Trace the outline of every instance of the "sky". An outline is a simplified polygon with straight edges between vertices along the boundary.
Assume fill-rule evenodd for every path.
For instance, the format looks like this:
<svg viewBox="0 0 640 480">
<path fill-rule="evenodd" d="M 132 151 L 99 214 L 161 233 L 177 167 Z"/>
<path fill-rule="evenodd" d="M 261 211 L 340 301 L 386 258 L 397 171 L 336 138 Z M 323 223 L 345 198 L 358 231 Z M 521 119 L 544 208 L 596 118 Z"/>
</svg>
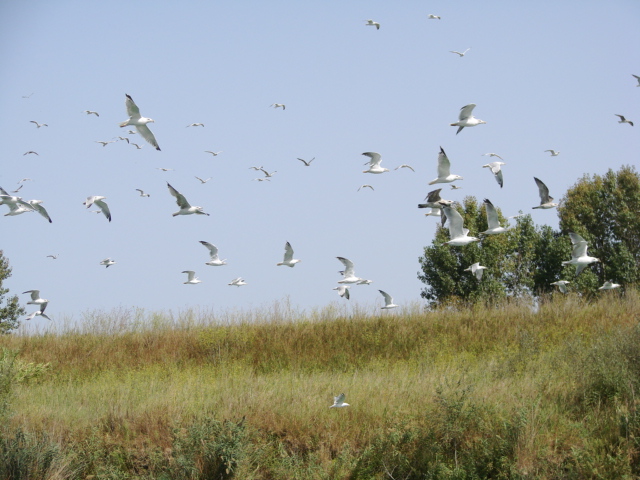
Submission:
<svg viewBox="0 0 640 480">
<path fill-rule="evenodd" d="M 420 302 L 419 257 L 433 239 L 438 220 L 415 208 L 432 189 L 440 146 L 447 152 L 454 173 L 464 177 L 458 191 L 442 184 L 444 199 L 487 198 L 507 216 L 530 212 L 535 223 L 559 226 L 556 210 L 531 210 L 540 203 L 533 176 L 542 179 L 557 200 L 581 177 L 639 163 L 640 125 L 617 124 L 617 113 L 640 123 L 640 89 L 631 74 L 640 75 L 640 45 L 637 38 L 640 2 L 633 0 L 606 3 L 580 0 L 523 2 L 477 1 L 273 1 L 100 2 L 27 0 L 0 4 L 0 111 L 1 187 L 13 191 L 24 177 L 20 197 L 43 200 L 53 223 L 34 213 L 0 218 L 0 245 L 13 270 L 4 285 L 26 305 L 26 290 L 38 289 L 49 302 L 46 313 L 53 319 L 82 319 L 84 312 L 132 308 L 153 312 L 179 311 L 196 307 L 216 312 L 259 309 L 285 299 L 304 312 L 338 302 L 379 307 L 384 304 L 378 288 L 388 292 L 400 306 Z M 161 152 L 117 125 L 126 120 L 125 94 L 130 94 L 150 123 Z M 356 275 L 374 281 L 370 286 L 352 286 L 350 302 L 332 290 L 340 279 L 338 255 L 354 262 Z M 167 187 L 167 182 L 210 215 L 171 216 L 178 208 Z M 455 133 L 459 109 L 475 102 L 474 115 L 487 123 Z M 105 195 L 113 220 L 89 212 L 82 202 L 90 195 Z M 504 158 L 504 188 L 500 189 L 487 168 L 489 151 Z M 380 152 L 386 173 L 378 175 L 362 173 L 367 151 Z M 229 265 L 211 268 L 202 240 L 215 244 Z M 293 268 L 279 266 L 287 240 L 301 261 Z M 278 172 L 268 181 L 254 181 L 263 175 L 250 166 Z M 187 286 L 185 270 L 194 270 L 202 283 Z M 123 141 L 100 145 L 123 135 L 144 147 L 139 150 Z M 248 283 L 240 288 L 226 285 L 239 276 Z M 118 263 L 108 268 L 98 264 L 107 257 Z M 368 18 L 380 23 L 380 30 L 365 25 Z M 463 58 L 449 52 L 471 48 Z M 47 320 L 35 318 L 31 325 L 47 325 Z M 315 161 L 307 168 L 297 157 Z M 441 20 L 427 20 L 428 13 L 441 16 Z M 415 168 L 394 170 L 403 163 Z M 561 153 L 550 158 L 547 148 Z M 140 198 L 137 188 L 151 194 Z M 49 125 L 37 128 L 31 120 Z M 186 127 L 198 121 L 205 127 Z"/>
</svg>

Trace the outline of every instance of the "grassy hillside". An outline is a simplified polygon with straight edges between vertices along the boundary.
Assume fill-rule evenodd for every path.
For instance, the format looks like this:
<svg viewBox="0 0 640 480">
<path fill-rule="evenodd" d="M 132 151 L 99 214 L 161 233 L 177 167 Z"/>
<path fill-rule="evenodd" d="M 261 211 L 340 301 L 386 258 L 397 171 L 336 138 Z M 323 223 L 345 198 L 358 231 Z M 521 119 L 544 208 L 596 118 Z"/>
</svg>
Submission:
<svg viewBox="0 0 640 480">
<path fill-rule="evenodd" d="M 362 312 L 351 314 L 334 306 L 318 312 L 299 313 L 284 303 L 261 312 L 229 313 L 220 318 L 205 312 L 188 311 L 175 315 L 126 310 L 87 313 L 78 326 L 66 325 L 55 333 L 42 332 L 1 337 L 0 396 L 10 403 L 0 403 L 0 478 L 343 479 L 494 478 L 636 478 L 640 473 L 640 416 L 636 412 L 635 392 L 640 388 L 640 296 L 630 289 L 625 295 L 610 291 L 591 303 L 572 295 L 547 298 L 536 309 L 524 304 L 425 311 L 417 306 L 393 312 Z M 334 395 L 345 391 L 350 408 L 329 409 Z"/>
</svg>

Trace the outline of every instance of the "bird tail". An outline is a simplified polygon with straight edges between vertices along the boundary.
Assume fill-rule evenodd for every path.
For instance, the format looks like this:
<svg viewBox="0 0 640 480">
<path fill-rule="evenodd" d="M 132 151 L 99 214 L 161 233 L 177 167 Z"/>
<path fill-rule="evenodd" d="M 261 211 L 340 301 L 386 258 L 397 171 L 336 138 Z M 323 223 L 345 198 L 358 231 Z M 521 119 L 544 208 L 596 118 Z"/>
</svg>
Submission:
<svg viewBox="0 0 640 480">
<path fill-rule="evenodd" d="M 119 125 L 121 128 L 126 126 L 128 125 L 128 121 L 126 121 L 124 122 Z"/>
</svg>

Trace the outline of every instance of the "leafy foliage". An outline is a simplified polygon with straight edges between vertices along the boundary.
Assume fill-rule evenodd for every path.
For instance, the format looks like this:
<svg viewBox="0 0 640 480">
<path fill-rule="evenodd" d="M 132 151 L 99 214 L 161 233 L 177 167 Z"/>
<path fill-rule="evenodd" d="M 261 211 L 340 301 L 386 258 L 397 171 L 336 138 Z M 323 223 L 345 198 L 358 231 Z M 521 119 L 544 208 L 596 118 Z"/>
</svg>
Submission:
<svg viewBox="0 0 640 480">
<path fill-rule="evenodd" d="M 11 269 L 8 260 L 4 257 L 2 249 L 0 252 L 0 334 L 4 334 L 18 327 L 18 317 L 24 314 L 25 312 L 24 308 L 19 306 L 18 297 L 15 295 L 6 300 L 6 305 L 3 306 L 3 302 L 4 296 L 10 291 L 2 286 L 4 280 L 5 280 L 11 276 Z"/>
</svg>

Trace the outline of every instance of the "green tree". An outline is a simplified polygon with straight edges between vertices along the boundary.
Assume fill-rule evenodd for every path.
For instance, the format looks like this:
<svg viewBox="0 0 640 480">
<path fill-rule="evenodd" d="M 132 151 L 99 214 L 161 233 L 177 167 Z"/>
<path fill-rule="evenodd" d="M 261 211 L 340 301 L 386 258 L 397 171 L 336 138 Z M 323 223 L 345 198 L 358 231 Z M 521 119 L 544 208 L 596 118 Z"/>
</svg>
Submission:
<svg viewBox="0 0 640 480">
<path fill-rule="evenodd" d="M 439 226 L 431 246 L 425 247 L 424 254 L 420 259 L 421 269 L 417 276 L 425 285 L 420 295 L 433 304 L 445 301 L 459 301 L 472 302 L 538 294 L 552 290 L 551 282 L 560 279 L 564 268 L 560 262 L 569 258 L 571 250 L 570 240 L 546 226 L 537 229 L 529 215 L 517 217 L 516 224 L 505 233 L 487 236 L 480 241 L 461 247 L 451 247 L 442 244 L 449 239 L 448 229 Z M 474 197 L 466 197 L 462 205 L 456 207 L 462 216 L 465 227 L 469 229 L 472 235 L 477 235 L 488 228 L 484 204 L 480 206 Z M 480 281 L 464 270 L 476 261 L 487 268 Z M 497 207 L 498 217 L 502 226 L 509 225 Z"/>
<path fill-rule="evenodd" d="M 4 298 L 9 291 L 8 289 L 3 287 L 3 282 L 11 276 L 11 269 L 9 265 L 8 259 L 5 258 L 1 249 L 0 251 L 0 334 L 5 334 L 18 327 L 18 317 L 24 314 L 25 312 L 24 308 L 19 305 L 17 296 L 15 295 L 6 299 L 6 305 Z"/>
<path fill-rule="evenodd" d="M 637 284 L 640 280 L 640 176 L 633 166 L 623 166 L 616 173 L 611 169 L 604 175 L 584 175 L 563 197 L 558 208 L 561 232 L 565 235 L 572 231 L 582 236 L 589 244 L 588 254 L 597 257 L 602 261 L 589 266 L 576 280 L 577 287 L 584 291 L 593 291 L 607 279 L 623 284 Z"/>
</svg>

